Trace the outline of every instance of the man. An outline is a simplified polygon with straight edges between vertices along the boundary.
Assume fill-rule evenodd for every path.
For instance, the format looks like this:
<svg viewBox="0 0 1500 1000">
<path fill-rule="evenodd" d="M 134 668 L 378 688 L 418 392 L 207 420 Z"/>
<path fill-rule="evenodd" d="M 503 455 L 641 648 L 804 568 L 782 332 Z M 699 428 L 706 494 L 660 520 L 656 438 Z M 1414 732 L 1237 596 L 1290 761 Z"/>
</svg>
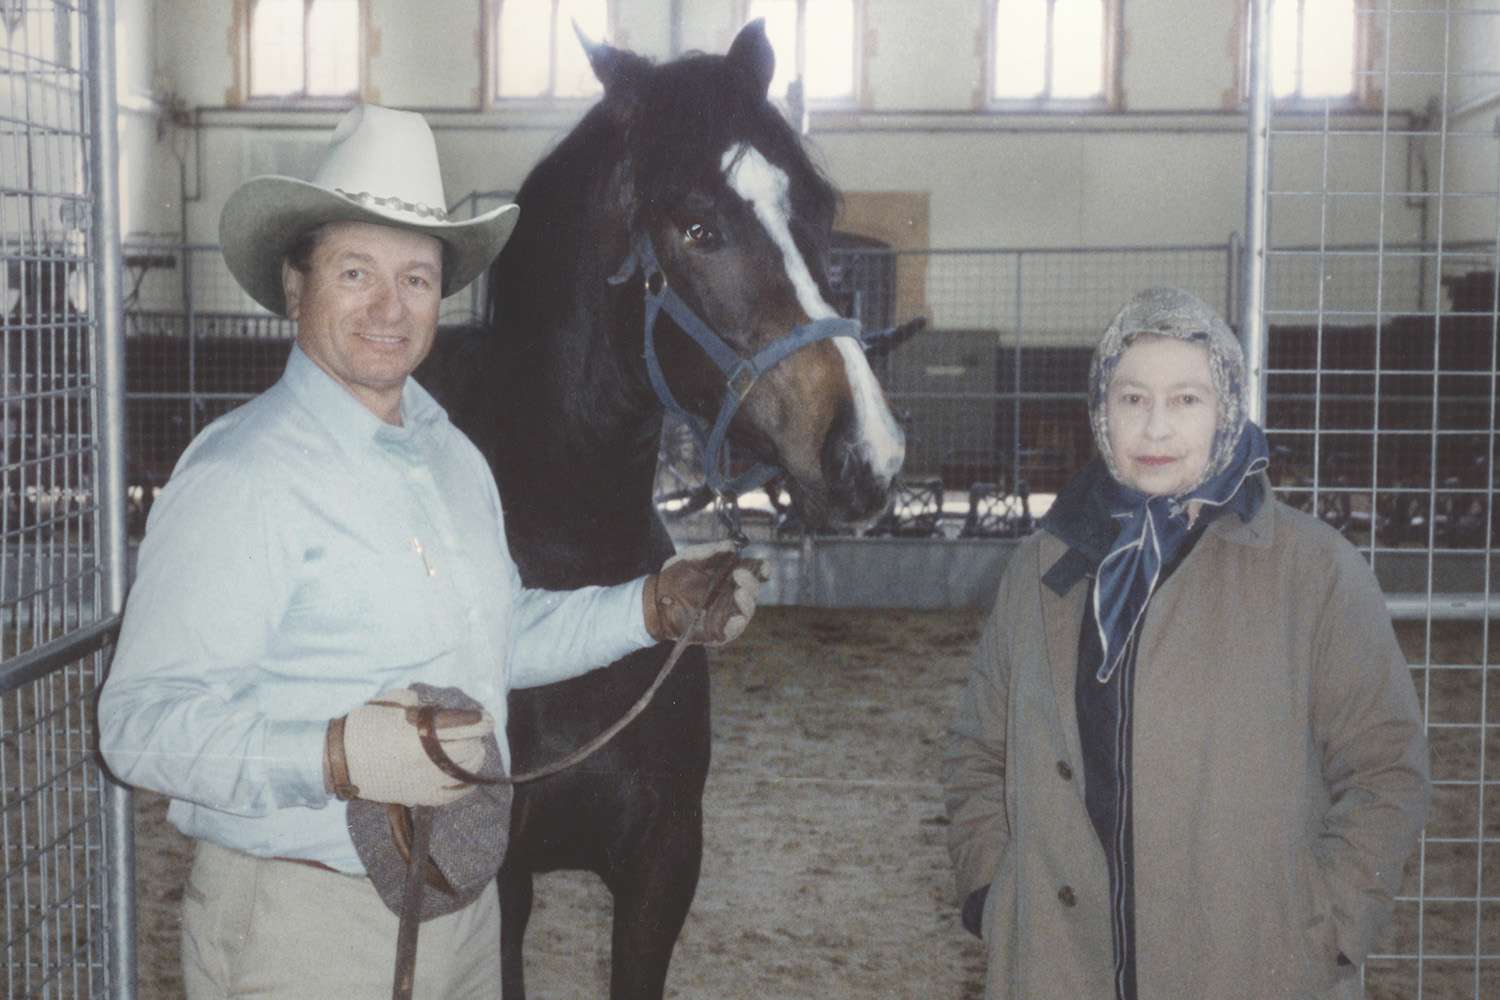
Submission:
<svg viewBox="0 0 1500 1000">
<path fill-rule="evenodd" d="M 120 779 L 171 796 L 169 819 L 198 845 L 183 904 L 183 966 L 189 996 L 378 997 L 389 996 L 397 919 L 372 885 L 350 834 L 346 800 L 444 808 L 475 792 L 433 765 L 405 708 L 420 700 L 413 684 L 458 690 L 485 710 L 438 731 L 450 759 L 476 771 L 505 727 L 507 690 L 569 678 L 687 630 L 729 554 L 684 552 L 655 575 L 623 585 L 559 593 L 524 590 L 508 552 L 498 494 L 487 465 L 426 392 L 408 377 L 432 347 L 441 297 L 459 290 L 490 263 L 512 230 L 518 209 L 511 204 L 464 223 L 447 221 L 434 139 L 421 116 L 365 105 L 343 118 L 314 181 L 255 177 L 232 195 L 221 218 L 221 240 L 230 270 L 253 299 L 298 324 L 285 375 L 267 392 L 208 426 L 186 451 L 151 515 L 114 663 L 98 704 L 102 753 Z M 471 904 L 423 923 L 414 990 L 417 996 L 494 996 L 499 982 L 499 914 L 492 878 Z M 702 641 L 729 642 L 755 611 L 756 564 L 739 560 L 726 591 L 704 610 Z"/>
</svg>

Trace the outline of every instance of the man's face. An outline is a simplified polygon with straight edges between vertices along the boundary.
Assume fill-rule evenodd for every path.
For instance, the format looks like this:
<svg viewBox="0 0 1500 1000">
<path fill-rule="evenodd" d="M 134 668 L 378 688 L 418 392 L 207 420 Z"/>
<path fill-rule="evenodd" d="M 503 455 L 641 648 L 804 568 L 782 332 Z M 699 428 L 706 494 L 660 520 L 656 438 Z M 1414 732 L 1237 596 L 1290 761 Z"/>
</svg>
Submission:
<svg viewBox="0 0 1500 1000">
<path fill-rule="evenodd" d="M 339 222 L 326 225 L 304 273 L 284 264 L 283 276 L 288 316 L 298 323 L 297 341 L 312 360 L 384 421 L 400 423 L 400 394 L 406 378 L 428 354 L 435 336 L 441 295 L 442 246 L 436 238 L 405 230 L 359 222 Z"/>
</svg>

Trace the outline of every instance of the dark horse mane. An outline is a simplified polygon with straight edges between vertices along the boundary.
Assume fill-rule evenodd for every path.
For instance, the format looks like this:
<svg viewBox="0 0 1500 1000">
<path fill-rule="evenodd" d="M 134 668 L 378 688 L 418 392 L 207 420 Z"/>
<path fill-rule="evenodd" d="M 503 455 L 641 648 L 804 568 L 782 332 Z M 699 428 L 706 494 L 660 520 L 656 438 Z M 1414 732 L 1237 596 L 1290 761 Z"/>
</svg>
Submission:
<svg viewBox="0 0 1500 1000">
<path fill-rule="evenodd" d="M 772 162 L 788 169 L 792 178 L 799 244 L 817 260 L 827 255 L 826 233 L 839 204 L 836 190 L 807 154 L 792 127 L 748 83 L 732 79 L 739 69 L 718 56 L 693 53 L 660 67 L 635 54 L 619 52 L 610 90 L 529 174 L 516 197 L 523 210 L 514 235 L 490 269 L 491 291 L 485 318 L 495 330 L 520 321 L 535 336 L 582 307 L 569 293 L 600 296 L 613 269 L 596 254 L 569 254 L 569 247 L 587 247 L 593 234 L 625 224 L 637 233 L 722 167 L 714 157 L 738 141 L 753 145 Z M 549 290 L 526 282 L 507 283 L 505 279 L 546 274 L 569 283 Z M 619 243 L 603 256 L 617 263 L 624 260 L 626 231 L 618 231 Z"/>
</svg>

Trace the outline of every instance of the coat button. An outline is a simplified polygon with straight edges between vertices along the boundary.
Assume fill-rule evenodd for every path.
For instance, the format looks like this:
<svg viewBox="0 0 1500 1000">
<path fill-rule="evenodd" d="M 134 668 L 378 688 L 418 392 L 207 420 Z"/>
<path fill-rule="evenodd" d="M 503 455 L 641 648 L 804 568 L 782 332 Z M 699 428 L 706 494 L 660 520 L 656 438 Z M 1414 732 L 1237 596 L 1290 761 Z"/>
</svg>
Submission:
<svg viewBox="0 0 1500 1000">
<path fill-rule="evenodd" d="M 1065 885 L 1058 891 L 1058 897 L 1061 903 L 1066 907 L 1072 907 L 1076 905 L 1077 900 L 1073 889 L 1069 886 Z"/>
<path fill-rule="evenodd" d="M 1065 780 L 1071 780 L 1073 776 L 1073 771 L 1069 764 L 1065 761 L 1059 760 L 1057 763 L 1057 770 L 1060 776 Z"/>
</svg>

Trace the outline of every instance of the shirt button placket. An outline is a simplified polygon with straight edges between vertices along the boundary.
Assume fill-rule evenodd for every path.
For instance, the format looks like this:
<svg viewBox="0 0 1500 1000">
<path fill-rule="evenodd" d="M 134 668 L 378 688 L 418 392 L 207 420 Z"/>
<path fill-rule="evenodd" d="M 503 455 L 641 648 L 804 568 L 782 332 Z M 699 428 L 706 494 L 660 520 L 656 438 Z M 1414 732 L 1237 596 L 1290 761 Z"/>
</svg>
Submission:
<svg viewBox="0 0 1500 1000">
<path fill-rule="evenodd" d="M 410 528 L 416 532 L 413 539 L 421 559 L 427 585 L 412 597 L 425 607 L 425 617 L 431 628 L 444 635 L 452 634 L 453 628 L 449 596 L 454 586 L 452 575 L 459 568 L 455 565 L 451 547 L 444 543 L 444 533 L 435 515 L 441 508 L 441 499 L 432 473 L 424 464 L 413 461 L 407 465 L 405 475 L 408 485 Z"/>
</svg>

